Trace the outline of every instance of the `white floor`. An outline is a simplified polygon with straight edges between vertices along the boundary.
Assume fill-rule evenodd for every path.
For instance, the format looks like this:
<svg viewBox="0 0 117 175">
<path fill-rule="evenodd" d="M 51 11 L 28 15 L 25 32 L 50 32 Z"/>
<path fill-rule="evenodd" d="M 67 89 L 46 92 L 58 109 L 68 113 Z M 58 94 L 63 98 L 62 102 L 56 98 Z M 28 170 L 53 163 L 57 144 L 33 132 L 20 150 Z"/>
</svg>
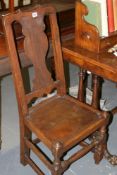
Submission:
<svg viewBox="0 0 117 175">
<path fill-rule="evenodd" d="M 24 167 L 19 163 L 19 132 L 18 117 L 18 113 L 16 99 L 14 91 L 14 88 L 12 80 L 12 76 L 11 75 L 6 77 L 2 80 L 2 115 L 2 149 L 0 152 L 0 175 L 33 175 L 35 174 L 33 170 L 28 166 Z M 102 161 L 99 165 L 95 165 L 93 159 L 93 155 L 94 154 L 90 153 L 88 155 L 74 163 L 65 174 L 66 175 L 117 175 L 117 166 L 114 167 L 109 164 L 106 160 L 102 160 Z M 103 86 L 103 97 L 106 97 L 108 101 L 108 107 L 112 107 L 116 105 L 117 93 L 117 89 L 114 83 L 112 83 L 108 81 L 106 81 Z M 109 132 L 110 134 L 108 144 L 109 150 L 110 148 L 111 153 L 116 154 L 117 154 L 117 116 L 116 116 L 113 121 L 109 128 Z M 72 69 L 71 73 L 71 77 L 77 77 L 77 69 Z M 39 162 L 44 170 L 46 175 L 50 175 L 49 171 Z M 73 79 L 71 83 L 73 87 L 76 84 L 77 80 Z M 73 150 L 71 151 L 73 151 L 77 149 L 77 147 Z"/>
</svg>

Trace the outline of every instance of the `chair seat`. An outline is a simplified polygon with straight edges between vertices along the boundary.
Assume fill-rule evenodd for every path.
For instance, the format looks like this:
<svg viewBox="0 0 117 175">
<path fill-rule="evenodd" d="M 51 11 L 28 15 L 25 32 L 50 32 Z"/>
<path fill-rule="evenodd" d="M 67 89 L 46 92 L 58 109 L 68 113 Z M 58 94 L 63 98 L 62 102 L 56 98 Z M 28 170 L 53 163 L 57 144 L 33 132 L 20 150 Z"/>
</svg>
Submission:
<svg viewBox="0 0 117 175">
<path fill-rule="evenodd" d="M 99 118 L 99 117 L 96 113 L 96 112 L 89 110 L 85 104 L 76 103 L 73 99 L 67 96 L 62 97 L 58 96 L 49 99 L 33 107 L 30 113 L 29 117 L 26 118 L 25 122 L 28 127 L 43 141 L 50 147 L 51 147 L 53 142 L 56 141 L 63 143 L 64 147 L 67 146 L 67 147 L 72 143 L 77 143 L 82 139 L 88 136 L 94 129 L 94 131 L 99 128 L 101 124 L 105 121 L 103 118 Z"/>
</svg>

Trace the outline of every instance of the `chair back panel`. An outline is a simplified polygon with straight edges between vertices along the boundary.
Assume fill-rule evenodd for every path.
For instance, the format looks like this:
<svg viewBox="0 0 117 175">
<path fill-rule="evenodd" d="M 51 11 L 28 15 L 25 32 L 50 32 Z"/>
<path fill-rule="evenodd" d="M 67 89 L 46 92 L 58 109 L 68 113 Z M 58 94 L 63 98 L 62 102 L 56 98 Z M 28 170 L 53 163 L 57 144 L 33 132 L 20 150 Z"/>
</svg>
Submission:
<svg viewBox="0 0 117 175">
<path fill-rule="evenodd" d="M 24 49 L 26 57 L 31 61 L 34 67 L 35 72 L 35 76 L 33 82 L 33 89 L 35 90 L 47 87 L 48 85 L 53 83 L 53 81 L 45 63 L 45 59 L 47 54 L 48 46 L 48 40 L 46 35 L 44 32 L 45 26 L 43 20 L 43 15 L 37 15 L 39 16 L 35 18 L 35 20 L 29 16 L 25 17 L 23 17 L 20 21 L 22 25 L 22 30 L 24 37 L 25 35 L 24 44 Z M 34 12 L 34 16 L 35 14 L 37 12 Z"/>
<path fill-rule="evenodd" d="M 9 57 L 10 57 L 15 84 L 18 100 L 20 104 L 18 105 L 23 106 L 24 106 L 25 111 L 27 111 L 27 104 L 34 98 L 36 98 L 45 95 L 49 93 L 54 89 L 56 88 L 58 93 L 62 95 L 66 93 L 64 73 L 62 55 L 60 42 L 57 22 L 56 17 L 56 13 L 54 8 L 49 6 L 47 7 L 39 7 L 29 12 L 23 12 L 19 11 L 19 12 L 7 15 L 3 17 L 3 22 L 5 27 L 5 31 L 7 39 L 7 44 L 9 52 Z M 29 94 L 25 94 L 22 78 L 22 77 L 19 59 L 19 51 L 18 51 L 16 46 L 16 42 L 14 38 L 14 33 L 13 26 L 14 22 L 17 22 L 21 24 L 22 28 L 22 32 L 24 36 L 24 54 L 26 58 L 26 59 L 30 59 L 34 67 L 33 89 L 32 90 Z M 54 60 L 55 66 L 56 80 L 53 80 L 49 71 L 48 70 L 45 59 L 47 54 L 48 48 L 48 40 L 46 35 L 44 31 L 45 29 L 44 16 L 49 14 L 51 33 L 52 37 L 51 42 L 53 47 Z"/>
</svg>

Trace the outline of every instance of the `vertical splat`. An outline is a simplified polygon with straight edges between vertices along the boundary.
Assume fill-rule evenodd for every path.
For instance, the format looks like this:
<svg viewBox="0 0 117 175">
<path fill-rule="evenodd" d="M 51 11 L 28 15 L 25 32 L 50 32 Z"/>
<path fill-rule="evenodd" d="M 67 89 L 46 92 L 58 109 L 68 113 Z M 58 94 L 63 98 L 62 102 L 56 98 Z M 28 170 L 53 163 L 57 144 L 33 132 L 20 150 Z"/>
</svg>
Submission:
<svg viewBox="0 0 117 175">
<path fill-rule="evenodd" d="M 22 27 L 22 31 L 25 37 L 24 41 L 24 45 L 25 55 L 28 59 L 30 59 L 33 65 L 34 65 L 34 69 L 35 73 L 33 83 L 33 89 L 35 90 L 39 88 L 43 88 L 47 87 L 51 82 L 52 85 L 53 81 L 51 75 L 46 66 L 45 61 L 46 56 L 48 49 L 48 42 L 45 32 L 44 34 L 45 27 L 43 19 L 43 15 L 37 15 L 36 12 L 34 13 L 32 13 L 32 18 L 28 17 L 28 16 L 23 18 L 21 21 Z"/>
</svg>

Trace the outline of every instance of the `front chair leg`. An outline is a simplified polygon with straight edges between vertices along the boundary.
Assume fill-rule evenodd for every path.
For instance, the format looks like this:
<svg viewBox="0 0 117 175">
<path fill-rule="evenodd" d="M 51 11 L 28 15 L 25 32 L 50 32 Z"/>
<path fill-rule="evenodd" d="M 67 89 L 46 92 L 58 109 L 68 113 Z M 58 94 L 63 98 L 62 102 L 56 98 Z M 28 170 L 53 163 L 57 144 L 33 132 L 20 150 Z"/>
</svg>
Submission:
<svg viewBox="0 0 117 175">
<path fill-rule="evenodd" d="M 62 155 L 63 148 L 63 144 L 59 142 L 55 142 L 54 144 L 53 142 L 52 151 L 54 158 L 53 166 L 52 175 L 61 175 L 63 170 L 62 166 L 61 165 L 61 160 L 60 159 Z"/>
<path fill-rule="evenodd" d="M 97 145 L 96 146 L 94 152 L 94 159 L 96 164 L 100 164 L 98 163 L 103 159 L 106 147 L 107 138 L 106 140 L 107 136 L 106 138 L 106 127 L 102 127 L 104 128 L 101 128 L 97 135 L 97 142 L 99 140 L 100 143 Z"/>
<path fill-rule="evenodd" d="M 97 144 L 94 151 L 94 155 L 95 163 L 98 164 L 99 164 L 99 162 L 103 159 L 105 152 L 105 151 L 107 147 L 107 126 L 109 122 L 109 116 L 110 116 L 108 112 L 107 111 L 103 111 L 103 116 L 106 120 L 106 122 L 104 126 L 100 128 L 100 129 L 95 136 L 95 137 L 97 140 L 98 142 L 99 140 L 99 144 Z"/>
</svg>

